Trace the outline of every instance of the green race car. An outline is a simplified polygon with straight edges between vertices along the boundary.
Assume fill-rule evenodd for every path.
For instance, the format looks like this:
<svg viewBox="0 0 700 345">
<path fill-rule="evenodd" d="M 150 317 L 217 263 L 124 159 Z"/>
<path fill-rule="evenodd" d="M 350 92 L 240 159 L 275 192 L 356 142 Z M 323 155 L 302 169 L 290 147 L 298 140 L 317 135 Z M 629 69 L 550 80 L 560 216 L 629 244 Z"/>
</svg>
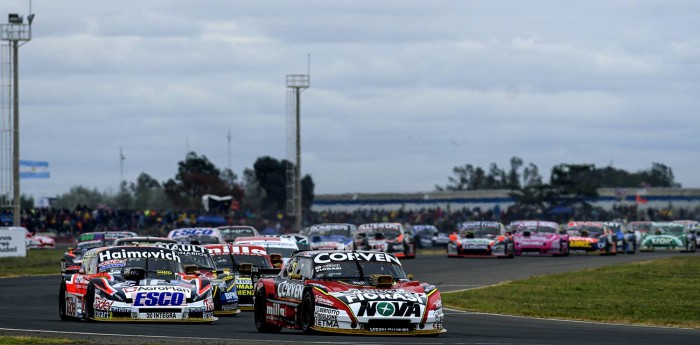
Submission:
<svg viewBox="0 0 700 345">
<path fill-rule="evenodd" d="M 682 224 L 670 222 L 654 222 L 648 232 L 642 234 L 640 247 L 640 251 L 670 251 L 695 252 L 697 249 L 696 235 L 694 231 L 690 231 Z"/>
</svg>

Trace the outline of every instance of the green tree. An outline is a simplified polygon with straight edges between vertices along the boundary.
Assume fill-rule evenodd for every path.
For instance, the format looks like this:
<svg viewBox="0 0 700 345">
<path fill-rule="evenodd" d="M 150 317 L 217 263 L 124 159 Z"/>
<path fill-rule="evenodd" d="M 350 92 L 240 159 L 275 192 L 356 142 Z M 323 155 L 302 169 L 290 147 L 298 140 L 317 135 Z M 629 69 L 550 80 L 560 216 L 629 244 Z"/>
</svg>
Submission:
<svg viewBox="0 0 700 345">
<path fill-rule="evenodd" d="M 178 207 L 185 208 L 201 208 L 201 197 L 206 194 L 223 195 L 231 195 L 239 197 L 243 194 L 237 186 L 232 186 L 228 184 L 222 179 L 220 170 L 203 155 L 201 157 L 193 152 L 189 152 L 184 161 L 178 162 L 178 172 L 174 179 L 169 179 L 164 185 L 165 193 L 173 204 Z"/>
</svg>

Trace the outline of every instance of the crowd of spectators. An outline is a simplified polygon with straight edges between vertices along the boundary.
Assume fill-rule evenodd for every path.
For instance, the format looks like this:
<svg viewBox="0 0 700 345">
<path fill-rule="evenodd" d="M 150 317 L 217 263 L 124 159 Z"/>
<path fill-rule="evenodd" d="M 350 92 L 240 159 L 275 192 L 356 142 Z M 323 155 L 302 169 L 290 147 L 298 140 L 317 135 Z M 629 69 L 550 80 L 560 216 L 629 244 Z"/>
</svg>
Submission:
<svg viewBox="0 0 700 345">
<path fill-rule="evenodd" d="M 22 225 L 32 232 L 53 232 L 59 237 L 71 238 L 83 232 L 114 230 L 129 230 L 148 235 L 166 235 L 169 230 L 183 227 L 202 226 L 217 226 L 231 224 L 241 224 L 254 226 L 264 234 L 292 233 L 294 220 L 282 212 L 239 210 L 217 215 L 218 223 L 201 222 L 202 210 L 132 210 L 114 209 L 103 206 L 92 208 L 85 205 L 77 205 L 74 209 L 38 208 L 22 210 L 21 219 Z M 303 226 L 321 223 L 335 222 L 357 224 L 376 222 L 396 222 L 414 224 L 432 224 L 442 231 L 448 233 L 454 231 L 460 222 L 476 220 L 490 220 L 499 221 L 506 224 L 514 220 L 523 219 L 539 219 L 563 222 L 570 220 L 586 220 L 599 221 L 616 220 L 627 221 L 644 220 L 659 221 L 681 219 L 700 219 L 700 208 L 691 209 L 670 207 L 661 209 L 651 208 L 638 208 L 637 204 L 627 205 L 618 204 L 609 210 L 597 208 L 566 209 L 562 212 L 553 212 L 535 208 L 527 208 L 513 206 L 502 209 L 498 206 L 483 210 L 479 208 L 465 208 L 455 209 L 429 208 L 418 210 L 390 210 L 361 208 L 350 212 L 326 211 L 305 212 Z M 0 224 L 5 226 L 12 225 L 12 214 L 7 210 L 0 214 Z"/>
</svg>

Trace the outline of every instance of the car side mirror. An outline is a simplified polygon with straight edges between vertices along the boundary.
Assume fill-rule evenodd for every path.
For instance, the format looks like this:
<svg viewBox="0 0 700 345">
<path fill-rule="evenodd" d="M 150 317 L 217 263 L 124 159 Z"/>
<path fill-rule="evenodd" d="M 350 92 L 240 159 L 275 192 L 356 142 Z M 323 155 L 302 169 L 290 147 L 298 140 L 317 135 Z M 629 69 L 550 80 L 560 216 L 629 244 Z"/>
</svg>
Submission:
<svg viewBox="0 0 700 345">
<path fill-rule="evenodd" d="M 196 275 L 196 274 L 198 267 L 199 266 L 190 264 L 188 265 L 183 265 L 184 270 L 187 275 Z"/>
<path fill-rule="evenodd" d="M 407 278 L 412 281 L 413 279 L 414 281 L 414 275 L 412 274 L 407 274 Z"/>
<path fill-rule="evenodd" d="M 75 250 L 75 248 L 73 247 L 68 247 L 67 250 L 67 252 L 71 252 Z"/>
<path fill-rule="evenodd" d="M 294 280 L 300 280 L 302 279 L 302 275 L 300 274 L 290 274 L 289 277 L 289 279 Z"/>
<path fill-rule="evenodd" d="M 282 263 L 283 263 L 282 256 L 281 254 L 277 253 L 272 253 L 268 256 L 270 257 L 271 264 L 272 262 L 273 267 L 281 267 Z"/>
</svg>

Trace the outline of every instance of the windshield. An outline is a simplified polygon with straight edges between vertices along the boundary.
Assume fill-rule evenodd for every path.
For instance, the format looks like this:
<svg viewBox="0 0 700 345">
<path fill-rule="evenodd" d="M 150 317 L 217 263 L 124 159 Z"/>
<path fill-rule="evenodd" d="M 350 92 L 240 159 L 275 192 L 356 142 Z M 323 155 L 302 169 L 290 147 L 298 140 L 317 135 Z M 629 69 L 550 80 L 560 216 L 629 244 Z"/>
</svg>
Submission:
<svg viewBox="0 0 700 345">
<path fill-rule="evenodd" d="M 256 267 L 263 268 L 272 268 L 267 258 L 259 255 L 247 255 L 241 254 L 243 255 L 234 255 L 234 259 L 236 262 L 236 264 L 249 263 Z"/>
<path fill-rule="evenodd" d="M 236 238 L 240 237 L 255 236 L 256 234 L 254 230 L 249 228 L 236 228 L 234 229 L 220 229 L 220 232 L 227 242 L 233 242 Z"/>
<path fill-rule="evenodd" d="M 341 229 L 317 229 L 311 228 L 309 231 L 309 236 L 321 236 L 325 237 L 330 236 L 339 236 L 350 237 L 351 235 L 350 230 L 349 228 Z"/>
<path fill-rule="evenodd" d="M 226 268 L 230 269 L 234 269 L 235 267 L 233 260 L 230 254 L 222 254 L 216 255 L 212 255 L 212 257 L 217 268 L 222 269 Z"/>
<path fill-rule="evenodd" d="M 367 229 L 359 232 L 366 234 L 367 238 L 372 239 L 384 239 L 393 240 L 399 237 L 401 231 L 397 229 L 390 229 L 384 228 L 382 229 Z"/>
<path fill-rule="evenodd" d="M 266 247 L 266 251 L 270 254 L 276 254 L 274 253 L 280 254 L 284 258 L 290 258 L 297 249 L 293 248 L 289 248 L 271 247 Z"/>
<path fill-rule="evenodd" d="M 636 231 L 640 231 L 641 233 L 645 233 L 652 229 L 652 223 L 648 222 L 632 222 L 628 225 L 632 230 Z"/>
<path fill-rule="evenodd" d="M 666 224 L 654 224 L 652 227 L 652 233 L 656 234 L 665 235 L 680 235 L 684 234 L 685 226 L 681 224 L 676 224 L 668 223 Z"/>
<path fill-rule="evenodd" d="M 104 243 L 100 240 L 96 240 L 98 241 L 90 241 L 78 243 L 76 247 L 76 250 L 80 252 L 85 252 L 90 249 L 96 248 L 104 246 Z"/>
<path fill-rule="evenodd" d="M 381 275 L 389 275 L 396 279 L 406 279 L 406 274 L 401 266 L 393 263 L 385 262 L 348 261 L 347 261 L 340 262 L 332 262 L 324 264 L 317 264 L 314 269 L 314 278 L 318 279 L 345 280 L 359 281 L 367 279 L 372 275 L 380 274 Z M 362 274 L 359 272 L 358 263 L 361 268 Z"/>
<path fill-rule="evenodd" d="M 526 231 L 541 233 L 557 233 L 557 226 L 548 226 L 545 224 L 516 224 L 512 227 L 519 233 Z"/>
<path fill-rule="evenodd" d="M 462 229 L 460 233 L 463 238 L 490 238 L 488 239 L 494 238 L 500 235 L 501 229 L 497 227 L 485 226 L 477 227 L 467 227 Z"/>
<path fill-rule="evenodd" d="M 192 236 L 180 237 L 174 239 L 178 242 L 176 243 L 187 244 L 198 244 L 202 245 L 209 244 L 219 244 L 219 238 L 215 236 L 199 235 L 190 235 Z"/>
<path fill-rule="evenodd" d="M 574 225 L 572 226 L 567 226 L 566 230 L 571 234 L 577 234 L 582 235 L 586 232 L 588 236 L 592 236 L 598 234 L 602 234 L 603 230 L 603 229 L 602 225 Z"/>
<path fill-rule="evenodd" d="M 190 252 L 186 253 L 180 252 L 176 252 L 180 258 L 182 265 L 197 265 L 198 269 L 202 269 L 215 270 L 217 266 L 215 264 L 212 260 L 210 256 L 206 255 L 195 255 L 201 253 L 192 253 Z"/>
<path fill-rule="evenodd" d="M 168 281 L 176 279 L 176 275 L 183 272 L 179 262 L 170 259 L 140 258 L 128 258 L 126 259 L 116 259 L 103 261 L 98 264 L 98 272 L 107 272 L 120 276 L 123 268 L 134 268 L 136 267 L 145 269 L 147 271 L 145 279 L 159 279 Z"/>
</svg>

